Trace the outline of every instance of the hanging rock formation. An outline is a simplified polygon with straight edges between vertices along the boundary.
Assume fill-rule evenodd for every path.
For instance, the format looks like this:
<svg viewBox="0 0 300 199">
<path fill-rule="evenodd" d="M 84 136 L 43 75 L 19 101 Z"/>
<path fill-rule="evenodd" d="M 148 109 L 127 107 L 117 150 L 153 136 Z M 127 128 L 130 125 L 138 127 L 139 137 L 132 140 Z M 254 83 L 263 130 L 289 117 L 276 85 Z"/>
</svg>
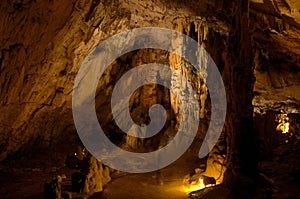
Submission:
<svg viewBox="0 0 300 199">
<path fill-rule="evenodd" d="M 295 90 L 299 89 L 299 43 L 300 16 L 298 2 L 287 0 L 251 0 L 196 1 L 140 0 L 113 1 L 109 2 L 103 0 L 27 1 L 11 0 L 0 4 L 0 43 L 0 162 L 26 154 L 28 158 L 34 158 L 41 154 L 56 160 L 65 160 L 66 154 L 72 151 L 80 142 L 77 135 L 72 116 L 72 94 L 75 77 L 84 58 L 103 40 L 122 31 L 140 27 L 160 27 L 172 29 L 188 35 L 205 47 L 218 67 L 225 85 L 227 102 L 227 115 L 223 133 L 226 144 L 226 161 L 226 170 L 223 182 L 227 190 L 240 190 L 228 193 L 228 198 L 251 198 L 255 187 L 255 179 L 258 175 L 258 147 L 259 133 L 254 131 L 253 112 L 264 113 L 270 109 L 283 110 L 288 113 L 299 113 L 300 95 Z M 116 82 L 120 76 L 134 66 L 157 61 L 168 64 L 187 77 L 191 78 L 200 102 L 200 117 L 205 127 L 201 127 L 199 139 L 203 139 L 206 128 L 209 122 L 210 110 L 209 92 L 203 79 L 187 67 L 189 65 L 174 55 L 149 49 L 143 49 L 120 57 L 107 69 L 99 82 L 96 97 L 96 108 L 98 118 L 110 139 L 122 143 L 126 136 L 112 122 L 109 97 Z M 147 109 L 153 104 L 160 103 L 168 110 L 167 115 L 171 122 L 168 125 L 176 129 L 180 112 L 179 104 L 173 94 L 155 85 L 146 85 L 135 92 L 130 102 L 132 117 L 144 123 L 149 122 Z M 211 163 L 220 158 L 224 153 L 224 145 L 213 150 L 217 156 L 209 155 Z M 102 187 L 94 190 L 86 187 L 87 192 L 101 191 Z M 136 140 L 129 137 L 128 142 L 136 144 Z M 95 182 L 88 177 L 88 187 Z M 177 86 L 174 76 L 173 87 Z M 146 141 L 150 145 L 160 145 Z M 95 169 L 100 166 L 94 163 Z"/>
</svg>

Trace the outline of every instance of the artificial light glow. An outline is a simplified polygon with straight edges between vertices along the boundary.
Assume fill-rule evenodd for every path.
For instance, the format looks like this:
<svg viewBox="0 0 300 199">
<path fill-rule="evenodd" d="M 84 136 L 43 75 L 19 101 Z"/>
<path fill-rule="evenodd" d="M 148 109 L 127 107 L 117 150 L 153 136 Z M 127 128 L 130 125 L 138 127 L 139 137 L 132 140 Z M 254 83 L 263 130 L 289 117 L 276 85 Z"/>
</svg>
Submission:
<svg viewBox="0 0 300 199">
<path fill-rule="evenodd" d="M 187 193 L 191 193 L 191 192 L 203 189 L 207 187 L 215 186 L 213 185 L 215 184 L 210 184 L 206 185 L 204 184 L 204 180 L 201 178 L 198 179 L 200 180 L 192 182 L 189 184 L 183 186 L 183 190 Z"/>
<path fill-rule="evenodd" d="M 290 125 L 288 116 L 286 115 L 288 114 L 278 114 L 276 119 L 278 122 L 279 123 L 277 127 L 276 126 L 276 130 L 280 131 L 283 133 L 281 134 L 285 134 L 289 132 L 289 125 Z"/>
</svg>

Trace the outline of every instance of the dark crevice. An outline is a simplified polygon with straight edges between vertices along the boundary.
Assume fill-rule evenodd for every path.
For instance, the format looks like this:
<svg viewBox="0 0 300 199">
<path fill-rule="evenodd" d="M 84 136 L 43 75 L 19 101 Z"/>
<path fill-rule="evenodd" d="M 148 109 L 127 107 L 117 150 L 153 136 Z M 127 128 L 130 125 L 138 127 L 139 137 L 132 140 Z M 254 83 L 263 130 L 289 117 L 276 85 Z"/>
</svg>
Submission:
<svg viewBox="0 0 300 199">
<path fill-rule="evenodd" d="M 92 4 L 89 11 L 88 12 L 86 16 L 84 21 L 87 22 L 91 19 L 94 15 L 95 8 L 99 5 L 101 0 L 93 0 L 92 3 Z"/>
</svg>

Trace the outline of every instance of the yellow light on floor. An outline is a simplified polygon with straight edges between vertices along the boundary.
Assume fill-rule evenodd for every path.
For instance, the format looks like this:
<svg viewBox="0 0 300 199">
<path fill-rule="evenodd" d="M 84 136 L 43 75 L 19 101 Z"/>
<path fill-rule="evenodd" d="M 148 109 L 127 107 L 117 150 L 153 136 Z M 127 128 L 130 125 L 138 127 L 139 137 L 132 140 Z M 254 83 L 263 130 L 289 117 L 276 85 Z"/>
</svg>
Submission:
<svg viewBox="0 0 300 199">
<path fill-rule="evenodd" d="M 183 186 L 183 190 L 187 193 L 191 193 L 191 192 L 200 190 L 205 188 L 208 187 L 215 186 L 212 184 L 205 185 L 204 182 L 205 181 L 201 178 L 200 177 L 198 181 L 195 181 L 188 185 Z"/>
</svg>

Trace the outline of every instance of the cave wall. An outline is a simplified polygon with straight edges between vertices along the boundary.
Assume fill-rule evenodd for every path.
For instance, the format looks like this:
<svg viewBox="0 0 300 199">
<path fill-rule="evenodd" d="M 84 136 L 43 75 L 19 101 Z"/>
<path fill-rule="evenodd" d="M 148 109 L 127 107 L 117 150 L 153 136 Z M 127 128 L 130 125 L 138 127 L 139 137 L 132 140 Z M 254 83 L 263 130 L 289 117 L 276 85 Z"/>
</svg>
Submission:
<svg viewBox="0 0 300 199">
<path fill-rule="evenodd" d="M 220 43 L 225 46 L 227 30 L 226 24 L 216 18 L 212 18 L 208 21 L 199 17 L 191 17 L 207 11 L 206 1 L 201 4 L 192 1 L 184 7 L 182 2 L 140 2 L 135 1 L 106 3 L 102 1 L 77 1 L 69 2 L 47 1 L 43 2 L 27 1 L 14 1 L 1 4 L 1 14 L 4 19 L 1 23 L 1 44 L 1 102 L 1 157 L 1 161 L 11 154 L 27 152 L 32 155 L 36 152 L 47 152 L 60 151 L 61 146 L 65 152 L 71 150 L 78 142 L 71 112 L 71 98 L 74 79 L 81 63 L 85 56 L 100 42 L 106 38 L 119 32 L 136 27 L 147 26 L 156 26 L 170 28 L 180 26 L 189 34 L 199 41 L 204 40 L 209 41 L 205 36 L 211 34 L 216 35 Z M 107 71 L 103 82 L 112 82 L 114 71 Z M 203 24 L 196 30 L 190 31 L 192 23 L 197 24 Z M 202 104 L 204 105 L 207 92 L 203 86 Z M 223 59 L 219 50 L 214 57 L 219 60 Z M 99 100 L 104 97 L 103 90 L 98 92 Z M 212 43 L 211 53 L 217 44 Z M 225 65 L 220 60 L 216 64 Z M 205 111 L 202 105 L 202 117 Z M 142 61 L 133 61 L 139 63 L 146 63 Z M 104 89 L 110 90 L 111 86 Z M 148 10 L 149 6 L 154 10 Z M 101 102 L 98 108 L 101 109 Z"/>
<path fill-rule="evenodd" d="M 175 30 L 183 31 L 201 43 L 203 43 L 221 71 L 226 88 L 228 104 L 228 113 L 226 121 L 227 161 L 228 170 L 225 176 L 225 184 L 236 186 L 241 179 L 238 175 L 250 176 L 256 172 L 255 151 L 248 150 L 255 145 L 255 137 L 252 130 L 252 118 L 251 93 L 252 87 L 251 44 L 250 46 L 248 2 L 239 0 L 234 2 L 228 1 L 207 4 L 191 2 L 183 5 L 179 2 L 151 2 L 133 1 L 104 3 L 104 1 L 83 1 L 67 2 L 51 1 L 42 3 L 31 1 L 19 3 L 15 2 L 8 2 L 1 5 L 1 13 L 6 20 L 2 20 L 1 27 L 2 40 L 1 53 L 1 120 L 1 161 L 9 155 L 28 150 L 32 151 L 44 149 L 46 151 L 59 150 L 59 146 L 65 146 L 64 152 L 70 149 L 69 140 L 77 140 L 71 113 L 71 96 L 74 79 L 81 63 L 85 56 L 100 42 L 110 36 L 127 29 L 143 26 L 156 26 L 170 28 L 179 27 Z M 207 91 L 199 84 L 200 89 L 203 89 L 202 104 L 205 104 Z M 191 24 L 200 24 L 197 30 L 191 30 Z M 204 13 L 210 17 L 192 17 Z M 105 79 L 108 81 L 112 78 L 108 75 Z M 149 7 L 153 8 L 155 12 L 148 10 Z M 241 85 L 245 85 L 243 89 L 239 89 Z M 205 111 L 202 106 L 202 116 Z M 113 70 L 106 73 L 111 74 Z"/>
<path fill-rule="evenodd" d="M 46 152 L 55 150 L 59 150 L 59 146 L 68 151 L 72 146 L 73 141 L 77 138 L 73 122 L 71 108 L 71 98 L 74 79 L 81 62 L 88 53 L 104 38 L 128 27 L 128 16 L 123 9 L 111 10 L 112 7 L 118 8 L 114 3 L 108 4 L 98 1 L 79 1 L 73 2 L 47 1 L 41 2 L 29 1 L 21 2 L 17 1 L 13 2 L 8 2 L 1 4 L 1 15 L 6 20 L 1 20 L 1 68 L 1 113 L 1 160 L 13 153 L 29 149 L 35 146 L 32 152 L 42 149 Z"/>
<path fill-rule="evenodd" d="M 299 2 L 295 1 L 284 0 L 282 1 L 267 1 L 264 3 L 252 1 L 250 5 L 250 28 L 253 39 L 252 41 L 254 57 L 253 61 L 254 65 L 256 82 L 254 88 L 255 96 L 253 102 L 255 108 L 255 112 L 263 114 L 267 110 L 271 110 L 282 111 L 286 113 L 297 113 L 299 109 L 299 101 L 300 97 L 298 92 L 294 92 L 295 90 L 299 90 L 299 66 L 300 61 L 298 56 L 300 52 L 299 47 L 300 42 L 299 38 L 300 30 L 299 6 Z"/>
</svg>

